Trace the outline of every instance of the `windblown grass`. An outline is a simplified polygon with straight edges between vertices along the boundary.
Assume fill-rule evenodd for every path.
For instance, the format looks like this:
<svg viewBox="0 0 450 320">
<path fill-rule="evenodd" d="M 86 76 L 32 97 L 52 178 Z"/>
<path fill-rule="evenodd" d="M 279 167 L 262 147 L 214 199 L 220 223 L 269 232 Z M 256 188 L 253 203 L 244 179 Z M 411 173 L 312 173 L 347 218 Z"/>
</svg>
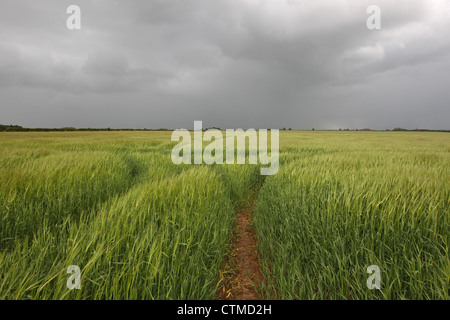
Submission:
<svg viewBox="0 0 450 320">
<path fill-rule="evenodd" d="M 254 186 L 264 181 L 258 165 L 174 165 L 171 160 L 170 132 L 72 132 L 68 133 L 0 133 L 0 299 L 212 299 L 219 285 L 219 273 L 235 219 L 235 207 Z M 271 297 L 288 299 L 448 299 L 450 273 L 449 250 L 449 178 L 450 140 L 447 134 L 421 133 L 281 132 L 280 169 L 277 175 L 266 177 L 257 202 L 256 226 L 265 278 L 264 291 Z M 78 265 L 81 270 L 82 290 L 67 290 L 67 271 L 69 265 Z M 381 291 L 366 288 L 367 267 L 374 264 L 381 268 Z"/>
<path fill-rule="evenodd" d="M 79 137 L 38 134 L 36 138 L 19 140 L 17 135 L 3 141 L 3 152 L 1 157 L 0 232 L 2 243 L 0 254 L 0 299 L 209 299 L 214 297 L 219 281 L 218 276 L 235 218 L 234 207 L 254 181 L 259 179 L 257 166 L 176 166 L 170 160 L 171 144 L 155 143 L 150 133 L 146 142 L 132 134 L 98 144 L 96 133 L 88 139 Z M 68 275 L 66 271 L 71 264 L 81 268 L 82 290 L 68 290 L 66 286 Z"/>
<path fill-rule="evenodd" d="M 450 226 L 449 221 L 449 164 L 448 135 L 433 134 L 429 135 L 417 134 L 402 135 L 378 133 L 364 134 L 359 132 L 359 139 L 355 140 L 358 134 L 318 133 L 315 140 L 305 140 L 303 145 L 284 140 L 287 146 L 283 149 L 281 169 L 277 175 L 267 179 L 259 197 L 256 221 L 266 280 L 266 288 L 272 296 L 284 299 L 448 299 L 450 274 L 449 247 Z M 365 284 L 369 275 L 365 272 L 369 265 L 378 265 L 381 270 L 381 290 L 369 290 Z M 325 141 L 319 141 L 323 136 L 328 136 Z M 312 134 L 304 134 L 307 139 Z"/>
</svg>

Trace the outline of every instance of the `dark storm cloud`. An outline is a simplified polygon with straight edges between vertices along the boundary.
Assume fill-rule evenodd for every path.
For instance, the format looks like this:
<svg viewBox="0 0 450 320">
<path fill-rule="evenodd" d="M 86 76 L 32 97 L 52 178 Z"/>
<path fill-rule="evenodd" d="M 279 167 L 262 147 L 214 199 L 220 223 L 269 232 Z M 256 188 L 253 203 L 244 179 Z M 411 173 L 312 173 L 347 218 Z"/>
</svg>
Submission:
<svg viewBox="0 0 450 320">
<path fill-rule="evenodd" d="M 450 62 L 450 2 L 446 0 L 353 1 L 253 0 L 234 0 L 70 1 L 51 0 L 31 1 L 3 0 L 0 16 L 0 123 L 17 123 L 25 126 L 130 127 L 192 127 L 193 120 L 203 120 L 206 126 L 236 127 L 357 128 L 427 127 L 438 129 L 449 129 L 448 89 Z M 80 5 L 82 13 L 82 30 L 71 31 L 66 28 L 66 8 L 71 4 Z M 382 12 L 382 29 L 371 31 L 366 28 L 366 8 L 372 4 L 380 5 Z"/>
</svg>

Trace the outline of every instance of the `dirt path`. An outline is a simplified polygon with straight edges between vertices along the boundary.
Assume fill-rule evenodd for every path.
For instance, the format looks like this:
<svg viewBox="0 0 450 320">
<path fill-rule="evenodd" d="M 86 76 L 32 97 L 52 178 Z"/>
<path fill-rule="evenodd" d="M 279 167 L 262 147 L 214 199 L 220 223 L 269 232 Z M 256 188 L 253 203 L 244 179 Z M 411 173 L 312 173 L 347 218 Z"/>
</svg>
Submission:
<svg viewBox="0 0 450 320">
<path fill-rule="evenodd" d="M 250 197 L 239 210 L 232 240 L 232 245 L 225 262 L 225 273 L 220 273 L 223 280 L 222 286 L 218 292 L 217 298 L 223 300 L 254 300 L 261 299 L 260 295 L 257 290 L 263 279 L 259 264 L 257 251 L 256 247 L 257 241 L 256 233 L 253 225 L 254 209 L 256 201 L 256 193 Z"/>
</svg>

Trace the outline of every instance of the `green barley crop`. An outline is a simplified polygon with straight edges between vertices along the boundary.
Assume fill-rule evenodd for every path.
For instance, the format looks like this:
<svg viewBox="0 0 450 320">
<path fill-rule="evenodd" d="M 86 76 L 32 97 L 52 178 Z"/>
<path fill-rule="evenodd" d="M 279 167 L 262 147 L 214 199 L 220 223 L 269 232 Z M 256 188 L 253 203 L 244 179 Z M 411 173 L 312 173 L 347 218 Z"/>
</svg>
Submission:
<svg viewBox="0 0 450 320">
<path fill-rule="evenodd" d="M 449 219 L 449 159 L 448 140 L 440 140 L 446 135 L 388 135 L 381 133 L 359 134 L 360 139 L 355 141 L 356 133 L 350 135 L 318 133 L 314 141 L 305 140 L 304 147 L 285 141 L 289 145 L 283 149 L 281 169 L 277 175 L 267 179 L 259 197 L 256 220 L 266 279 L 266 289 L 271 297 L 286 299 L 448 299 L 450 274 L 449 247 L 450 224 Z M 369 275 L 365 271 L 369 265 L 378 265 L 381 270 L 381 290 L 369 290 L 365 284 Z M 424 142 L 413 143 L 407 138 L 415 138 Z M 317 142 L 326 135 L 328 140 Z"/>
<path fill-rule="evenodd" d="M 274 176 L 262 177 L 258 165 L 174 165 L 171 160 L 170 132 L 70 132 L 66 133 L 6 133 L 0 135 L 0 299 L 213 299 L 219 284 L 219 275 L 231 236 L 235 217 L 235 209 L 246 194 L 264 182 L 257 203 L 256 227 L 265 282 L 263 288 L 266 296 L 284 299 L 448 299 L 450 272 L 449 251 L 449 167 L 450 149 L 448 135 L 428 133 L 281 132 L 280 171 Z M 381 270 L 382 290 L 368 290 L 366 267 L 377 264 Z M 67 270 L 71 264 L 81 268 L 82 290 L 67 290 Z"/>
<path fill-rule="evenodd" d="M 77 135 L 38 135 L 42 139 L 19 140 L 13 145 L 11 141 L 21 136 L 17 135 L 2 141 L 4 152 L 0 158 L 2 188 L 0 194 L 1 239 L 3 244 L 0 253 L 0 299 L 209 299 L 214 297 L 220 280 L 218 276 L 230 237 L 234 219 L 234 207 L 259 176 L 257 166 L 197 166 L 175 165 L 170 161 L 171 144 L 156 143 L 154 138 L 142 141 L 140 135 L 122 136 L 113 135 L 100 144 L 94 139 L 82 139 Z M 82 289 L 70 291 L 66 288 L 67 268 L 71 265 L 79 265 L 82 273 Z"/>
</svg>

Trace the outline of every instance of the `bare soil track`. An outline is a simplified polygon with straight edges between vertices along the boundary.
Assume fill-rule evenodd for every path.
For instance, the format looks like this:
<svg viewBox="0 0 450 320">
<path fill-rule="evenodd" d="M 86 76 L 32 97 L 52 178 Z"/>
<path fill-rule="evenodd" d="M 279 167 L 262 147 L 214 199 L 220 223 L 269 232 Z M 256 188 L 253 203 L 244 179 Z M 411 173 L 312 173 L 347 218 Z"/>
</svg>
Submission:
<svg viewBox="0 0 450 320">
<path fill-rule="evenodd" d="M 222 287 L 218 291 L 217 298 L 223 300 L 257 300 L 262 298 L 258 290 L 263 280 L 263 276 L 260 270 L 257 248 L 257 238 L 253 223 L 254 211 L 257 192 L 254 192 L 244 203 L 238 211 L 237 219 L 232 240 L 232 244 L 225 261 L 224 273 L 221 272 L 222 282 Z"/>
</svg>

